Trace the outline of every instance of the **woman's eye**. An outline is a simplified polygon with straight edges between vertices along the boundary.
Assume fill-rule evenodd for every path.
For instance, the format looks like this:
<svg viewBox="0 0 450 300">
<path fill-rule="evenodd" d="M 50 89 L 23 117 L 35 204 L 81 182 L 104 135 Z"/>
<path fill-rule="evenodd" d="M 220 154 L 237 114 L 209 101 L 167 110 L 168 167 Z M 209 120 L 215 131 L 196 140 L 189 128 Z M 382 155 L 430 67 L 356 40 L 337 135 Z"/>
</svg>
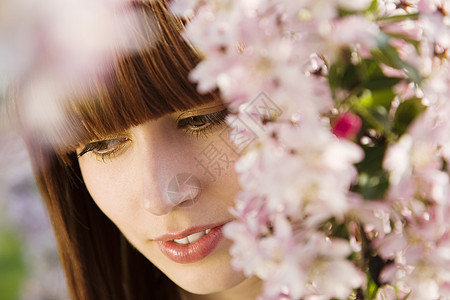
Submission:
<svg viewBox="0 0 450 300">
<path fill-rule="evenodd" d="M 224 108 L 224 110 L 216 112 L 209 114 L 193 116 L 182 118 L 177 121 L 177 127 L 184 130 L 189 133 L 198 135 L 198 134 L 211 132 L 216 125 L 223 125 L 228 114 L 228 110 Z"/>
<path fill-rule="evenodd" d="M 103 158 L 104 158 L 113 154 L 117 151 L 120 150 L 122 145 L 129 141 L 129 139 L 127 138 L 120 138 L 116 139 L 111 139 L 93 142 L 90 143 L 86 145 L 83 149 L 78 155 L 78 157 L 80 157 L 85 154 L 89 152 L 92 152 L 97 155 Z"/>
<path fill-rule="evenodd" d="M 202 115 L 203 116 L 195 116 L 185 119 L 187 125 L 192 126 L 198 128 L 209 125 L 210 121 L 209 120 L 206 116 Z"/>
</svg>

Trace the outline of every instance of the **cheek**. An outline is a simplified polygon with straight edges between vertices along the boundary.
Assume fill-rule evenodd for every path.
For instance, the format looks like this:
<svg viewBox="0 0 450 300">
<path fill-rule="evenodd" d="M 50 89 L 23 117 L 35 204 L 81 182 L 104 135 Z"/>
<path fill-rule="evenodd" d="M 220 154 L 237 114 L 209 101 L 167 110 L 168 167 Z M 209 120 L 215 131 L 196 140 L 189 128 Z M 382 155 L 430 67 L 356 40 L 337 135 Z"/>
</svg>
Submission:
<svg viewBox="0 0 450 300">
<path fill-rule="evenodd" d="M 217 136 L 206 143 L 205 143 L 196 149 L 193 159 L 195 160 L 194 172 L 200 176 L 201 176 L 203 184 L 210 187 L 216 192 L 225 193 L 233 196 L 238 190 L 238 177 L 235 171 L 235 164 L 239 158 L 236 149 L 230 141 L 221 136 Z M 231 200 L 235 199 L 231 196 Z"/>
<path fill-rule="evenodd" d="M 84 182 L 90 194 L 94 201 L 103 213 L 111 219 L 116 225 L 120 227 L 130 218 L 129 211 L 136 205 L 134 200 L 136 197 L 136 184 L 137 180 L 131 180 L 132 168 L 121 168 L 119 164 L 108 165 L 108 161 L 99 163 L 99 162 L 86 161 L 85 163 L 80 162 L 80 167 Z"/>
</svg>

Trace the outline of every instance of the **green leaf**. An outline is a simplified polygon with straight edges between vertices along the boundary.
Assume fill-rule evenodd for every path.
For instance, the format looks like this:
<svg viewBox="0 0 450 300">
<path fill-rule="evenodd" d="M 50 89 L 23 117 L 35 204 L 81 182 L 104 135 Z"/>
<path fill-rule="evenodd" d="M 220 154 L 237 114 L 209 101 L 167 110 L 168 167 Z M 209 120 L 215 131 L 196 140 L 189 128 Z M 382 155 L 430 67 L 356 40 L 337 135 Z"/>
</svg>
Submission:
<svg viewBox="0 0 450 300">
<path fill-rule="evenodd" d="M 359 71 L 359 67 L 352 64 L 349 64 L 345 70 L 343 74 L 341 84 L 342 88 L 346 89 L 347 90 L 351 90 L 360 84 L 363 80 L 363 79 Z"/>
<path fill-rule="evenodd" d="M 369 200 L 382 199 L 384 196 L 389 186 L 389 174 L 381 167 L 386 149 L 386 145 L 377 145 L 373 147 L 362 146 L 365 153 L 365 158 L 359 163 L 355 165 L 359 173 L 357 184 L 351 189 L 354 191 L 361 194 L 365 200 Z"/>
<path fill-rule="evenodd" d="M 345 65 L 342 59 L 338 59 L 335 63 L 330 66 L 328 76 L 328 80 L 330 88 L 333 94 L 335 93 L 335 92 L 340 86 L 345 68 Z"/>
<path fill-rule="evenodd" d="M 352 108 L 354 112 L 358 114 L 362 119 L 363 123 L 363 127 L 367 129 L 374 129 L 381 134 L 388 136 L 391 134 L 391 124 L 389 118 L 389 111 L 386 106 L 390 105 L 390 101 L 385 101 L 388 99 L 382 95 L 383 93 L 379 94 L 375 93 L 375 95 L 367 91 L 362 98 L 361 97 L 359 102 L 355 103 Z"/>
<path fill-rule="evenodd" d="M 384 16 L 377 18 L 378 23 L 380 21 L 398 22 L 408 20 L 417 20 L 419 17 L 419 13 L 411 13 L 413 14 L 395 15 L 388 16 Z"/>
<path fill-rule="evenodd" d="M 355 11 L 348 10 L 340 7 L 339 9 L 338 7 L 338 14 L 340 19 L 350 16 L 351 16 L 355 14 Z"/>
<path fill-rule="evenodd" d="M 372 92 L 372 107 L 374 108 L 378 107 L 382 107 L 385 109 L 386 113 L 390 110 L 392 103 L 392 102 L 396 95 L 395 94 L 391 88 L 386 89 L 374 90 Z"/>
<path fill-rule="evenodd" d="M 405 133 L 410 124 L 423 112 L 426 110 L 426 106 L 422 104 L 421 99 L 417 98 L 413 98 L 405 101 L 400 104 L 396 111 L 394 118 L 394 122 L 393 129 L 399 136 Z"/>
<path fill-rule="evenodd" d="M 349 62 L 349 55 L 350 55 L 348 51 L 343 51 L 342 57 L 336 61 L 333 65 L 331 65 L 329 70 L 328 79 L 331 90 L 333 93 L 337 90 L 346 90 L 350 91 L 356 87 L 360 86 L 366 81 L 366 77 L 364 70 L 361 69 L 362 65 L 354 65 Z"/>
<path fill-rule="evenodd" d="M 26 270 L 19 239 L 11 232 L 3 230 L 4 231 L 0 231 L 0 298 L 3 300 L 11 300 L 18 299 L 20 288 L 26 276 Z"/>
<path fill-rule="evenodd" d="M 354 190 L 356 192 L 362 195 L 363 199 L 370 200 L 375 200 L 382 199 L 385 195 L 389 185 L 388 173 L 380 171 L 374 174 L 364 173 L 360 173 L 358 179 L 358 183 Z"/>
<path fill-rule="evenodd" d="M 386 34 L 379 34 L 377 38 L 378 42 L 378 47 L 372 50 L 371 53 L 373 58 L 386 65 L 396 69 L 403 70 L 406 74 L 410 80 L 414 81 L 415 83 L 420 84 L 423 80 L 423 79 L 419 72 L 414 67 L 407 63 L 401 60 L 399 55 L 397 49 L 390 45 L 390 37 Z"/>
<path fill-rule="evenodd" d="M 376 298 L 377 292 L 379 287 L 371 277 L 372 276 L 367 276 L 368 278 L 366 292 L 366 299 L 368 300 L 372 300 Z"/>
<path fill-rule="evenodd" d="M 389 88 L 391 88 L 403 80 L 404 79 L 399 78 L 387 77 L 382 76 L 384 77 L 374 78 L 370 78 L 365 87 L 368 89 L 373 90 L 385 90 L 390 89 L 392 93 L 393 93 L 391 89 Z"/>
<path fill-rule="evenodd" d="M 373 0 L 370 5 L 366 10 L 366 14 L 371 15 L 375 15 L 373 14 L 377 13 L 378 7 L 378 2 L 377 0 Z"/>
<path fill-rule="evenodd" d="M 377 172 L 383 170 L 382 165 L 384 157 L 386 150 L 386 145 L 377 145 L 372 147 L 365 146 L 361 146 L 364 152 L 365 157 L 362 161 L 356 164 L 358 172 L 362 172 L 371 173 Z"/>
</svg>

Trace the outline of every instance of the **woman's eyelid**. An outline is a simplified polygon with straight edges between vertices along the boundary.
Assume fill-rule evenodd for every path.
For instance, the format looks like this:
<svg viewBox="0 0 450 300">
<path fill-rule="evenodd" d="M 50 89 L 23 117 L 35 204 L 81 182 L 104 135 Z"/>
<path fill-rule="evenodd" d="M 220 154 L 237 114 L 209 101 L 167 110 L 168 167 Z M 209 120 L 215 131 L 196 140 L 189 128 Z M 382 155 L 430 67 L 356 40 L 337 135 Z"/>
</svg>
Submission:
<svg viewBox="0 0 450 300">
<path fill-rule="evenodd" d="M 103 137 L 100 139 L 91 141 L 83 144 L 78 148 L 76 152 L 78 157 L 80 157 L 89 152 L 94 151 L 96 147 L 98 147 L 102 143 L 119 140 L 124 140 L 121 142 L 119 142 L 111 148 L 113 148 L 119 146 L 124 143 L 130 140 L 131 140 L 130 135 L 126 134 L 113 134 L 115 135 L 110 135 Z"/>
<path fill-rule="evenodd" d="M 131 139 L 131 134 L 127 131 L 123 131 L 125 132 L 118 133 L 114 133 L 102 136 L 99 137 L 93 140 L 87 142 L 83 144 L 83 146 L 87 146 L 91 144 L 109 141 L 113 140 L 124 139 L 124 138 Z"/>
<path fill-rule="evenodd" d="M 127 142 L 129 140 L 126 138 L 121 138 L 119 139 L 110 139 L 99 142 L 98 143 L 103 146 L 106 146 L 105 149 L 96 150 L 94 149 L 96 153 L 105 153 L 110 151 L 110 150 L 115 148 Z"/>
</svg>

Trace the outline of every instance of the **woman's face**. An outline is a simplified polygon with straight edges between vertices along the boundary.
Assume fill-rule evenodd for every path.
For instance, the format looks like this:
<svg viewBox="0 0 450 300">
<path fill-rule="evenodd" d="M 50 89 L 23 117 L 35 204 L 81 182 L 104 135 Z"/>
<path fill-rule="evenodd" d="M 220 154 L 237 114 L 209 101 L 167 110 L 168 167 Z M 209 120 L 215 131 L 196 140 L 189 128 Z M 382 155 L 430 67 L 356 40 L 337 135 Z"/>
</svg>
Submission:
<svg viewBox="0 0 450 300">
<path fill-rule="evenodd" d="M 231 242 L 223 237 L 221 230 L 223 225 L 234 219 L 229 210 L 239 189 L 234 168 L 234 164 L 238 157 L 228 137 L 228 129 L 224 122 L 226 111 L 221 102 L 217 101 L 190 110 L 166 115 L 156 120 L 147 122 L 121 133 L 105 137 L 100 141 L 93 141 L 77 149 L 81 171 L 86 185 L 93 199 L 104 213 L 112 220 L 131 243 L 145 256 L 180 287 L 192 293 L 207 294 L 231 288 L 244 280 L 244 276 L 231 268 L 229 250 Z"/>
</svg>

